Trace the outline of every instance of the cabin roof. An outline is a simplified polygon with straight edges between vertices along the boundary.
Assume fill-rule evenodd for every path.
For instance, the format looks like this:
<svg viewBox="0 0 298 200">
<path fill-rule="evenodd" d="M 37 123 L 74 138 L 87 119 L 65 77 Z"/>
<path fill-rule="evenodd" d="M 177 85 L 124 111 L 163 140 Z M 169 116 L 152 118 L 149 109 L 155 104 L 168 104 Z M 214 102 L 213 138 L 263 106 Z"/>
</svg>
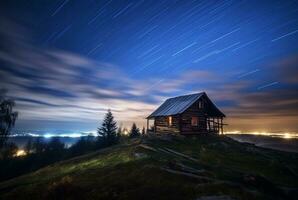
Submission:
<svg viewBox="0 0 298 200">
<path fill-rule="evenodd" d="M 167 116 L 179 114 L 183 113 L 184 111 L 192 105 L 200 98 L 205 95 L 206 95 L 207 98 L 212 108 L 210 113 L 207 113 L 213 116 L 225 117 L 225 116 L 212 102 L 208 97 L 205 92 L 200 92 L 202 93 L 198 93 L 180 96 L 167 99 L 164 103 L 160 106 L 151 114 L 147 117 L 147 119 L 156 117 L 161 116 Z"/>
</svg>

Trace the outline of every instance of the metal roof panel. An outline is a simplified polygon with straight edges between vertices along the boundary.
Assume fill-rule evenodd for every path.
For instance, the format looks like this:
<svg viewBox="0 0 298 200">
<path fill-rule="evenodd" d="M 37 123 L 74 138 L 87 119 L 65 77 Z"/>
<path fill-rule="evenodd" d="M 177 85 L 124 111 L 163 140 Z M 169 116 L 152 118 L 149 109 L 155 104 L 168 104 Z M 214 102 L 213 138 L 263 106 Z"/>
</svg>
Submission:
<svg viewBox="0 0 298 200">
<path fill-rule="evenodd" d="M 163 104 L 159 107 L 150 115 L 147 118 L 155 117 L 160 116 L 165 116 L 174 115 L 182 113 L 188 108 L 204 94 L 205 94 L 203 91 L 202 93 L 198 93 L 187 95 L 180 96 L 172 98 L 167 99 Z"/>
</svg>

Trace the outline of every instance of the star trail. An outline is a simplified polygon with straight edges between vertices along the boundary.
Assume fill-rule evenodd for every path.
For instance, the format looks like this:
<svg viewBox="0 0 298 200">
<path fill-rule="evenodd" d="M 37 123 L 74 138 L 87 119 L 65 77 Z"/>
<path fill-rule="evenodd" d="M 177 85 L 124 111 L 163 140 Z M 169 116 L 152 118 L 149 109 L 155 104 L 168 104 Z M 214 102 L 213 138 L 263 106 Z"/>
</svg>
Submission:
<svg viewBox="0 0 298 200">
<path fill-rule="evenodd" d="M 0 6 L 0 42 L 0 69 L 1 87 L 7 88 L 11 97 L 15 98 L 20 112 L 18 127 L 33 126 L 37 128 L 66 128 L 73 127 L 72 122 L 77 122 L 74 128 L 82 130 L 90 126 L 94 128 L 109 107 L 113 110 L 117 119 L 124 124 L 129 124 L 135 121 L 142 126 L 145 122 L 144 117 L 165 99 L 172 96 L 204 91 L 222 108 L 230 120 L 228 129 L 232 130 L 237 129 L 250 130 L 252 119 L 259 118 L 260 122 L 254 126 L 255 130 L 272 129 L 293 130 L 298 131 L 298 97 L 297 93 L 298 85 L 298 1 L 238 1 L 234 0 L 220 1 L 177 0 L 100 1 L 88 0 L 84 1 L 62 0 L 41 2 L 33 1 L 1 1 Z"/>
</svg>

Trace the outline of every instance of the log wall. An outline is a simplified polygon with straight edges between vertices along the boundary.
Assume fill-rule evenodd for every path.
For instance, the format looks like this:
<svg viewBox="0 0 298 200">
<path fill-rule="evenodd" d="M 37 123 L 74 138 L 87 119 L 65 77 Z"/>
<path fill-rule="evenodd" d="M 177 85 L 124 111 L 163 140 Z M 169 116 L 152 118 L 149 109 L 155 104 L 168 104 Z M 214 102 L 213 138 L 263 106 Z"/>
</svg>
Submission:
<svg viewBox="0 0 298 200">
<path fill-rule="evenodd" d="M 179 133 L 179 117 L 178 115 L 174 115 L 173 117 L 172 115 L 172 124 L 170 127 L 168 121 L 168 116 L 162 117 L 156 117 L 155 120 L 155 128 L 156 132 L 163 133 Z"/>
<path fill-rule="evenodd" d="M 187 109 L 181 116 L 181 134 L 187 134 L 206 133 L 207 131 L 207 125 L 205 112 L 207 108 L 207 105 L 204 99 L 200 99 Z M 197 117 L 198 119 L 198 126 L 192 126 L 191 122 L 191 118 L 193 117 Z M 199 108 L 199 101 L 202 101 L 203 103 L 203 108 Z"/>
<path fill-rule="evenodd" d="M 206 133 L 209 131 L 215 132 L 219 132 L 219 130 L 213 128 L 215 127 L 214 123 L 211 124 L 212 126 L 208 122 L 208 114 L 207 114 L 211 106 L 209 105 L 208 100 L 203 97 L 202 97 L 181 114 L 172 116 L 172 124 L 170 127 L 169 124 L 168 116 L 160 117 L 156 117 L 154 123 L 155 131 L 159 133 L 169 133 L 186 134 L 184 135 L 191 134 L 195 134 Z M 192 126 L 191 121 L 192 117 L 197 117 L 198 119 L 198 125 L 196 126 Z M 203 103 L 203 107 L 199 107 L 200 101 Z M 211 131 L 210 127 L 213 129 Z M 209 120 L 210 121 L 210 117 Z"/>
</svg>

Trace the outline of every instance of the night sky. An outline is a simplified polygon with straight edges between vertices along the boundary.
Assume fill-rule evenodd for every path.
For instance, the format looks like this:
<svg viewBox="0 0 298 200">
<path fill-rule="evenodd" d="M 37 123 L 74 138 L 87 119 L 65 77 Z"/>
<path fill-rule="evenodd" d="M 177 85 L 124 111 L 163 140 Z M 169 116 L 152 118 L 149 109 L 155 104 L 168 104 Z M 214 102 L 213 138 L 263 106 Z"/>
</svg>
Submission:
<svg viewBox="0 0 298 200">
<path fill-rule="evenodd" d="M 298 1 L 225 1 L 151 0 L 127 1 L 121 0 L 99 1 L 91 0 L 77 1 L 67 0 L 51 1 L 8 0 L 0 2 L 0 87 L 8 89 L 8 95 L 16 100 L 19 117 L 17 124 L 17 129 L 72 130 L 95 130 L 107 109 L 111 109 L 120 125 L 129 126 L 134 121 L 140 125 L 145 124 L 145 118 L 166 98 L 174 96 L 204 91 L 228 117 L 226 130 L 259 131 L 298 131 Z"/>
</svg>

